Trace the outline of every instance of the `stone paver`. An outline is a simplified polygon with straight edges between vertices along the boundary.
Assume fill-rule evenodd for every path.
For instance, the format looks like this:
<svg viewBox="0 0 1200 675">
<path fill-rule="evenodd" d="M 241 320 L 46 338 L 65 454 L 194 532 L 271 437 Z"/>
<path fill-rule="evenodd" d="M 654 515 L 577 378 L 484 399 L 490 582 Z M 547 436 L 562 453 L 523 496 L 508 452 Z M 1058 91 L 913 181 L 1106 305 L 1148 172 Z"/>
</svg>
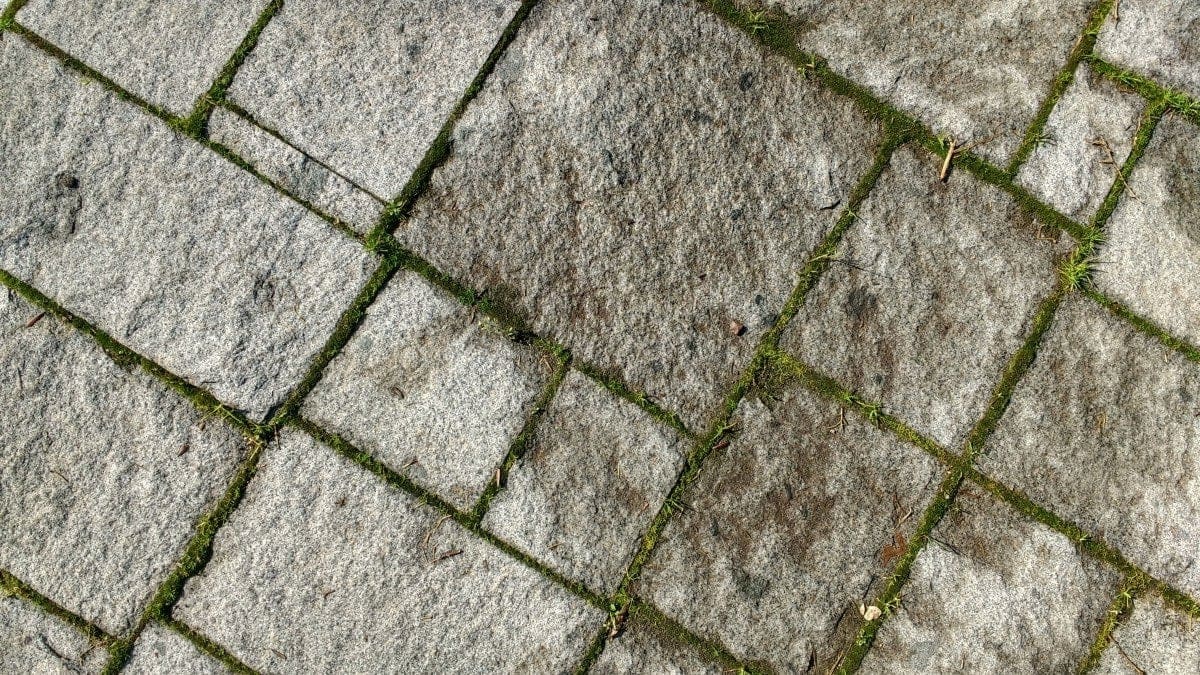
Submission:
<svg viewBox="0 0 1200 675">
<path fill-rule="evenodd" d="M 1097 668 L 1094 672 L 1105 675 L 1144 675 L 1150 673 L 1188 673 L 1200 671 L 1200 622 L 1165 606 L 1158 597 L 1144 596 L 1135 600 L 1133 612 L 1118 627 Z"/>
<path fill-rule="evenodd" d="M 533 348 L 517 345 L 497 334 L 449 295 L 431 286 L 415 274 L 404 272 L 395 277 L 371 307 L 361 328 L 329 367 L 304 406 L 302 414 L 373 454 L 467 511 L 483 491 L 527 419 L 550 374 L 552 359 Z"/>
<path fill-rule="evenodd" d="M 1118 11 L 1110 14 L 1101 31 L 1096 46 L 1096 52 L 1102 58 L 1158 79 L 1165 85 L 1184 88 L 1194 95 L 1200 96 L 1200 5 L 1186 0 L 1120 0 Z"/>
<path fill-rule="evenodd" d="M 0 208 L 0 266 L 137 351 L 254 417 L 263 416 L 296 383 L 375 263 L 355 242 L 202 146 L 177 135 L 156 120 L 68 70 L 19 39 L 7 37 L 0 42 L 0 182 L 10 186 Z"/>
<path fill-rule="evenodd" d="M 715 457 L 686 496 L 685 508 L 664 534 L 655 558 L 644 568 L 639 590 L 676 620 L 705 637 L 718 640 L 740 658 L 765 661 L 780 671 L 828 671 L 861 623 L 857 607 L 880 591 L 942 476 L 931 457 L 848 414 L 842 425 L 839 407 L 802 390 L 787 392 L 779 403 L 744 402 L 738 412 L 743 430 Z"/>
<path fill-rule="evenodd" d="M 823 234 L 831 228 L 855 181 L 867 170 L 880 136 L 852 105 L 799 78 L 790 64 L 765 55 L 744 36 L 700 8 L 682 3 L 639 0 L 632 2 L 551 2 L 536 8 L 479 96 L 455 129 L 453 155 L 433 176 L 429 191 L 396 236 L 442 269 L 526 313 L 534 329 L 565 342 L 580 358 L 621 376 L 682 415 L 687 425 L 702 427 L 795 286 L 796 275 Z"/>
<path fill-rule="evenodd" d="M 289 0 L 263 32 L 257 47 L 237 74 L 228 98 L 309 153 L 385 200 L 399 193 L 498 39 L 519 4 L 516 0 L 442 0 L 436 2 L 365 0 L 351 4 L 332 4 L 319 0 Z"/>
<path fill-rule="evenodd" d="M 938 163 L 911 149 L 901 148 L 858 213 L 858 222 L 839 246 L 832 267 L 813 290 L 786 333 L 781 345 L 821 371 L 845 383 L 866 399 L 878 402 L 942 444 L 958 449 L 972 426 L 982 415 L 1006 363 L 1022 344 L 1038 305 L 1056 287 L 1055 254 L 1070 250 L 1065 235 L 1056 245 L 1054 235 L 1024 214 L 1005 193 L 961 173 L 944 183 L 938 179 Z"/>
<path fill-rule="evenodd" d="M 221 675 L 231 672 L 223 664 L 209 656 L 179 634 L 158 624 L 151 624 L 140 635 L 135 645 L 129 662 L 123 671 L 132 675 L 157 675 L 169 673 L 173 675 Z"/>
<path fill-rule="evenodd" d="M 1059 211 L 1082 222 L 1088 222 L 1095 213 L 1114 182 L 1118 181 L 1118 171 L 1128 155 L 1145 102 L 1135 94 L 1124 92 L 1085 65 L 1077 68 L 1074 79 L 1052 111 L 1043 130 L 1044 139 L 1018 173 L 1017 182 Z"/>
<path fill-rule="evenodd" d="M 206 423 L 190 404 L 140 372 L 127 372 L 84 336 L 48 317 L 26 327 L 40 312 L 7 291 L 0 291 L 0 410 L 4 411 L 0 438 L 0 566 L 61 605 L 116 635 L 129 628 L 183 551 L 196 520 L 221 495 L 243 450 L 244 440 L 215 421 Z"/>
<path fill-rule="evenodd" d="M 1181 338 L 1200 345 L 1200 313 L 1191 309 L 1200 303 L 1200 274 L 1195 273 L 1200 263 L 1200 129 L 1170 113 L 1160 123 L 1142 160 L 1135 169 L 1129 183 L 1132 196 L 1122 199 L 1106 226 L 1108 243 L 1099 251 L 1095 279 L 1101 290 Z"/>
<path fill-rule="evenodd" d="M 828 60 L 830 67 L 930 124 L 935 133 L 948 135 L 1002 165 L 1011 158 L 1081 32 L 1094 3 L 1083 0 L 1028 2 L 1021 0 L 942 0 L 920 3 L 862 2 L 858 0 L 771 0 L 792 17 L 797 45 Z"/>
<path fill-rule="evenodd" d="M 1009 408 L 978 464 L 986 473 L 1026 492 L 1031 499 L 1096 534 L 1146 570 L 1193 594 L 1200 591 L 1200 367 L 1093 304 L 1070 298 L 1062 306 L 1029 375 L 1018 385 Z"/>
<path fill-rule="evenodd" d="M 863 667 L 863 673 L 947 673 L 980 672 L 1031 673 L 1072 672 L 1085 657 L 1119 583 L 1120 575 L 1097 560 L 1081 555 L 1072 541 L 1040 524 L 1026 520 L 978 488 L 969 485 L 960 492 L 951 511 L 933 532 L 932 542 L 919 553 L 895 617 L 885 623 Z"/>
<path fill-rule="evenodd" d="M 725 671 L 718 665 L 708 662 L 692 647 L 663 636 L 660 629 L 634 618 L 626 626 L 621 634 L 609 640 L 604 650 L 589 672 L 599 675 L 627 675 L 635 673 L 643 673 L 647 675 L 719 675 Z"/>
<path fill-rule="evenodd" d="M 559 572 L 606 594 L 613 592 L 640 544 L 640 536 L 661 506 L 683 465 L 690 443 L 631 403 L 617 398 L 576 371 L 568 373 L 539 428 L 532 447 L 511 472 L 506 487 L 493 502 L 484 524 L 492 531 L 554 567 Z"/>
<path fill-rule="evenodd" d="M 213 557 L 203 573 L 190 581 L 175 614 L 255 669 L 275 671 L 387 671 L 399 665 L 416 670 L 504 672 L 522 671 L 559 672 L 574 667 L 605 614 L 448 521 L 304 436 L 288 431 L 267 451 L 239 509 L 217 537 Z"/>
<path fill-rule="evenodd" d="M 0 670 L 6 673 L 64 674 L 71 673 L 101 673 L 109 653 L 101 645 L 92 645 L 86 636 L 60 620 L 14 597 L 0 597 Z"/>
</svg>

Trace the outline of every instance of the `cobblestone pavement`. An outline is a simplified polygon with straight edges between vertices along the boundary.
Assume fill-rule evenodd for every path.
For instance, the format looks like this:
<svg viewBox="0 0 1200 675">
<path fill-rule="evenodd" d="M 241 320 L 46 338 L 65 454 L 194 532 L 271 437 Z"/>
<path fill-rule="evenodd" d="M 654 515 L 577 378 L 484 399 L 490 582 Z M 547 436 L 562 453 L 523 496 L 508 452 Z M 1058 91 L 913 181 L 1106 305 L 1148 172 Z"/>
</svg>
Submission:
<svg viewBox="0 0 1200 675">
<path fill-rule="evenodd" d="M 1200 103 L 1200 5 L 1186 0 L 772 0 L 472 0 L 319 2 L 315 0 L 10 0 L 0 17 L 0 585 L 0 669 L 4 672 L 991 672 L 1200 672 Z"/>
</svg>

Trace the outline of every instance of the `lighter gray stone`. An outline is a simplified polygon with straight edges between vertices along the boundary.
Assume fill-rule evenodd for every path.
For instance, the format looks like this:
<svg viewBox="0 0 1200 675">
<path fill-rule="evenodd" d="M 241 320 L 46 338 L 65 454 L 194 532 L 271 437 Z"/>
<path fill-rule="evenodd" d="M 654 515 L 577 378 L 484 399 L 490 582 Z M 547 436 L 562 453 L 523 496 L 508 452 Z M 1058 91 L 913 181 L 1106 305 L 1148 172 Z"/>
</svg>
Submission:
<svg viewBox="0 0 1200 675">
<path fill-rule="evenodd" d="M 1025 492 L 1030 498 L 1117 548 L 1131 561 L 1159 578 L 1193 594 L 1200 590 L 1200 367 L 1087 300 L 1072 298 L 1064 301 L 1029 373 L 1018 384 L 1009 407 L 978 463 L 990 475 Z"/>
<path fill-rule="evenodd" d="M 1017 148 L 1084 27 L 1094 3 L 1088 0 L 1059 0 L 1051 2 L 1029 2 L 1025 0 L 936 0 L 932 2 L 863 2 L 859 0 L 771 0 L 794 17 L 795 37 L 800 47 L 826 57 L 831 68 L 921 119 L 937 133 L 954 137 L 960 145 L 975 143 L 973 150 L 998 163 L 1006 163 Z"/>
<path fill-rule="evenodd" d="M 122 672 L 134 675 L 216 675 L 230 672 L 223 664 L 206 654 L 179 634 L 158 624 L 150 624 L 139 636 L 132 652 L 130 660 Z"/>
<path fill-rule="evenodd" d="M 1176 335 L 1195 344 L 1200 344 L 1200 313 L 1194 310 L 1200 303 L 1200 210 L 1200 129 L 1173 115 L 1167 115 L 1160 123 L 1149 146 L 1134 171 L 1127 191 L 1107 224 L 1107 243 L 1099 252 L 1095 278 L 1099 289 Z"/>
<path fill-rule="evenodd" d="M 1121 576 L 1096 559 L 1082 555 L 1072 541 L 1042 525 L 1025 519 L 974 485 L 966 485 L 917 558 L 896 613 L 885 621 L 861 668 L 863 673 L 1071 673 L 1087 654 Z"/>
<path fill-rule="evenodd" d="M 379 672 L 402 667 L 412 671 L 561 672 L 573 667 L 606 615 L 438 514 L 306 437 L 286 430 L 277 444 L 269 447 L 239 509 L 216 537 L 213 556 L 202 574 L 190 580 L 175 614 L 256 670 L 299 672 Z"/>
<path fill-rule="evenodd" d="M 372 228 L 384 206 L 383 201 L 360 188 L 322 163 L 240 116 L 222 107 L 216 107 L 208 124 L 209 139 L 227 147 L 248 161 L 259 171 L 299 198 L 307 201 L 360 233 L 364 234 Z"/>
<path fill-rule="evenodd" d="M 263 416 L 296 383 L 375 264 L 357 243 L 202 145 L 179 136 L 156 119 L 73 73 L 20 39 L 7 36 L 0 42 L 0 173 L 7 197 L 0 202 L 0 266 L 145 356 L 254 417 Z"/>
<path fill-rule="evenodd" d="M 1167 608 L 1160 598 L 1146 594 L 1135 600 L 1133 613 L 1119 625 L 1094 672 L 1100 675 L 1145 675 L 1149 673 L 1200 673 L 1200 623 L 1180 612 Z"/>
<path fill-rule="evenodd" d="M 720 666 L 705 660 L 695 647 L 684 644 L 677 638 L 672 638 L 663 634 L 664 629 L 656 627 L 649 623 L 633 619 L 626 626 L 621 634 L 608 640 L 602 653 L 589 672 L 599 675 L 629 675 L 637 673 L 648 675 L 720 675 L 727 671 Z"/>
<path fill-rule="evenodd" d="M 67 675 L 71 673 L 101 673 L 109 654 L 101 644 L 92 645 L 85 635 L 58 619 L 15 597 L 0 597 L 0 671 L 7 673 L 27 673 L 37 675 Z"/>
<path fill-rule="evenodd" d="M 1165 85 L 1185 88 L 1195 95 L 1200 97 L 1200 4 L 1187 0 L 1121 0 L 1114 11 L 1110 11 L 1096 44 L 1096 52 L 1102 58 L 1133 69 L 1162 81 Z"/>
<path fill-rule="evenodd" d="M 788 62 L 766 54 L 742 34 L 693 4 L 653 0 L 589 2 L 560 1 L 538 5 L 455 130 L 453 156 L 433 175 L 430 187 L 396 237 L 446 272 L 526 314 L 534 330 L 566 343 L 577 357 L 617 375 L 676 412 L 693 428 L 702 427 L 750 359 L 755 344 L 775 319 L 817 241 L 832 227 L 855 181 L 866 171 L 881 135 L 852 105 L 800 77 Z M 745 331 L 730 330 L 736 320 Z"/>
<path fill-rule="evenodd" d="M 516 0 L 440 0 L 436 2 L 362 0 L 351 5 L 312 0 L 289 0 L 262 33 L 259 44 L 239 70 L 228 97 L 307 152 L 374 193 L 389 198 L 399 193 L 492 49 L 520 3 Z"/>
<path fill-rule="evenodd" d="M 744 401 L 736 414 L 743 429 L 726 449 L 710 454 L 696 484 L 683 498 L 685 507 L 669 523 L 652 560 L 644 568 L 638 592 L 698 635 L 721 642 L 743 661 L 762 661 L 783 672 L 829 672 L 861 626 L 858 603 L 870 601 L 882 588 L 937 487 L 942 472 L 930 456 L 867 423 L 801 388 L 783 394 L 781 401 Z"/>
<path fill-rule="evenodd" d="M 116 635 L 127 630 L 174 565 L 192 535 L 194 522 L 224 491 L 244 446 L 242 438 L 218 423 L 203 421 L 193 406 L 140 371 L 126 372 L 85 336 L 47 316 L 26 328 L 40 313 L 5 289 L 0 291 L 0 386 L 0 449 L 0 566 L 54 601 Z"/>
<path fill-rule="evenodd" d="M 811 292 L 783 338 L 782 346 L 871 401 L 876 401 L 940 443 L 956 448 L 964 443 L 972 425 L 981 417 L 1008 361 L 1021 346 L 1040 302 L 1056 289 L 1055 252 L 1065 253 L 1071 244 L 1065 234 L 1058 239 L 1020 209 L 1007 194 L 964 173 L 956 173 L 945 183 L 938 179 L 940 161 L 906 147 L 899 150 L 859 211 L 854 225 L 839 246 L 832 265 Z"/>
<path fill-rule="evenodd" d="M 139 0 L 116 2 L 100 0 L 32 0 L 17 14 L 17 20 L 131 92 L 177 115 L 188 116 L 200 96 L 206 93 L 254 23 L 266 3 L 262 0 Z"/>
<path fill-rule="evenodd" d="M 1075 78 L 1051 113 L 1043 130 L 1047 140 L 1037 147 L 1018 173 L 1016 182 L 1024 186 L 1051 206 L 1070 217 L 1083 222 L 1089 221 L 1118 177 L 1118 171 L 1129 153 L 1145 101 L 1135 94 L 1122 91 L 1085 64 L 1076 69 Z"/>
<path fill-rule="evenodd" d="M 518 462 L 508 478 L 507 488 L 496 497 L 484 522 L 487 528 L 546 563 L 565 576 L 581 581 L 594 591 L 607 595 L 615 591 L 626 568 L 641 544 L 641 536 L 675 482 L 689 448 L 689 442 L 632 403 L 615 397 L 574 369 L 568 373 L 540 425 L 528 454 Z"/>
<path fill-rule="evenodd" d="M 359 446 L 463 509 L 469 510 L 483 491 L 527 419 L 548 378 L 551 359 L 545 354 L 501 337 L 490 320 L 476 321 L 473 311 L 409 271 L 395 277 L 367 311 L 366 318 L 346 347 L 332 362 L 301 410 L 305 416 Z"/>
</svg>

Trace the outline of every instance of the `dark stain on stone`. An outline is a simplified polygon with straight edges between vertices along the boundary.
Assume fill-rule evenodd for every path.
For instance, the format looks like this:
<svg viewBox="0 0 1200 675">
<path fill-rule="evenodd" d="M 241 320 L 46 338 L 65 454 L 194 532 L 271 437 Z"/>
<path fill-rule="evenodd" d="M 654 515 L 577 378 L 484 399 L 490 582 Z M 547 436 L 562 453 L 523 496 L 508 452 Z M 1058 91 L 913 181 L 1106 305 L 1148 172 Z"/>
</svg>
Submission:
<svg viewBox="0 0 1200 675">
<path fill-rule="evenodd" d="M 755 82 L 755 75 L 751 72 L 747 71 L 740 76 L 738 81 L 738 85 L 741 91 L 745 92 L 752 88 Z"/>
</svg>

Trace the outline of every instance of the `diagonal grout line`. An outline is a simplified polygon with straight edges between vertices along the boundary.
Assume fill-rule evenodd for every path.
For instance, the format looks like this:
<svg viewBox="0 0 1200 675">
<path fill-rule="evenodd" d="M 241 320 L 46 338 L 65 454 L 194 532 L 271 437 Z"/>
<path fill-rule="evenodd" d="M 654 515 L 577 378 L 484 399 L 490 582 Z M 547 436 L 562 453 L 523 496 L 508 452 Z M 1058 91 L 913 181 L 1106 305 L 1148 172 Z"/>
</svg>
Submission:
<svg viewBox="0 0 1200 675">
<path fill-rule="evenodd" d="M 179 620 L 169 618 L 160 620 L 159 624 L 175 632 L 195 646 L 204 653 L 220 662 L 232 672 L 248 675 L 258 675 L 256 671 L 238 659 L 223 647 Z"/>
<path fill-rule="evenodd" d="M 1138 315 L 1119 302 L 1091 288 L 1082 291 L 1083 295 L 1106 309 L 1115 316 L 1123 320 L 1138 331 L 1155 339 L 1168 348 L 1180 354 L 1193 362 L 1200 363 L 1200 348 L 1168 332 L 1156 324 Z"/>
<path fill-rule="evenodd" d="M 10 28 L 15 20 L 15 15 L 27 4 L 28 0 L 10 0 L 1 13 L 0 11 L 0 33 Z"/>
<path fill-rule="evenodd" d="M 1108 62 L 1093 55 L 1088 60 L 1093 70 L 1097 73 L 1137 93 L 1150 102 L 1161 101 L 1168 107 L 1196 125 L 1200 125 L 1200 96 L 1195 96 L 1181 90 L 1172 89 L 1144 76 Z"/>
<path fill-rule="evenodd" d="M 45 596 L 6 570 L 0 568 L 0 593 L 15 597 L 57 618 L 85 635 L 93 645 L 106 647 L 115 641 L 116 637 L 109 634 L 98 626 L 66 609 Z"/>
<path fill-rule="evenodd" d="M 1081 674 L 1090 672 L 1097 667 L 1116 630 L 1132 611 L 1134 602 L 1145 589 L 1146 581 L 1139 573 L 1127 573 L 1123 579 L 1106 612 L 1105 617 L 1087 654 L 1076 672 Z"/>
</svg>

